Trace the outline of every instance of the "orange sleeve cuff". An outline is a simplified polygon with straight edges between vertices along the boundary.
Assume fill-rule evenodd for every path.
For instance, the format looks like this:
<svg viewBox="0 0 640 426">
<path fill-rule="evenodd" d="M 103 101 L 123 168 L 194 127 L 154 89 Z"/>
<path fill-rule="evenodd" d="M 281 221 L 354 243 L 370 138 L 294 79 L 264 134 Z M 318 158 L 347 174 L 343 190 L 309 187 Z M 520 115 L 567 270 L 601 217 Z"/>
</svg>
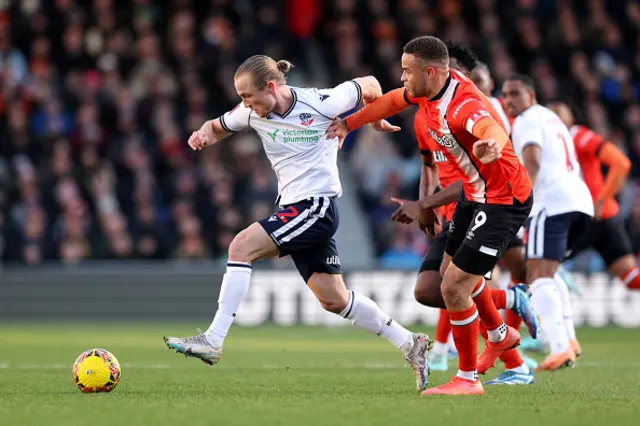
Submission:
<svg viewBox="0 0 640 426">
<path fill-rule="evenodd" d="M 497 142 L 501 150 L 509 141 L 509 137 L 504 128 L 491 117 L 484 117 L 474 124 L 471 130 L 472 134 L 480 140 L 493 140 Z"/>
<path fill-rule="evenodd" d="M 628 158 L 611 142 L 605 142 L 601 147 L 598 154 L 599 158 L 609 169 L 603 186 L 597 198 L 598 201 L 613 198 L 619 189 L 619 186 L 627 175 L 631 167 L 631 164 Z"/>
<path fill-rule="evenodd" d="M 409 106 L 404 96 L 405 88 L 398 88 L 387 93 L 368 104 L 358 111 L 348 116 L 345 120 L 349 130 L 353 131 L 365 125 L 397 114 L 405 109 Z"/>
</svg>

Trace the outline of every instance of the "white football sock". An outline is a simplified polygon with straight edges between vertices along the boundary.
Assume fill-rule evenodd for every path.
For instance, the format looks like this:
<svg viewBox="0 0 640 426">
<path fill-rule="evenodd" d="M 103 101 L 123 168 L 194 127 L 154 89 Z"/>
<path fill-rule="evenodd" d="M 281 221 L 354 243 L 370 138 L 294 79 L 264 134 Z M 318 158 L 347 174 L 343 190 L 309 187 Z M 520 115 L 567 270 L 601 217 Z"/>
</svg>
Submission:
<svg viewBox="0 0 640 426">
<path fill-rule="evenodd" d="M 477 381 L 478 377 L 477 370 L 470 371 L 466 371 L 458 370 L 458 371 L 456 375 L 461 378 L 473 381 Z"/>
<path fill-rule="evenodd" d="M 505 309 L 512 309 L 515 303 L 515 290 L 513 289 L 505 289 L 507 290 L 502 290 L 506 292 L 506 304 Z"/>
<path fill-rule="evenodd" d="M 446 343 L 435 341 L 431 352 L 438 355 L 448 355 L 448 342 Z"/>
<path fill-rule="evenodd" d="M 569 348 L 569 342 L 564 323 L 562 313 L 562 303 L 554 278 L 538 278 L 530 285 L 531 303 L 540 320 L 540 327 L 548 341 L 551 349 L 552 354 L 564 352 Z"/>
<path fill-rule="evenodd" d="M 375 334 L 384 338 L 398 348 L 406 352 L 410 350 L 413 344 L 412 333 L 393 320 L 381 310 L 375 302 L 365 296 L 357 294 L 353 291 L 350 291 L 350 296 L 346 307 L 340 314 L 343 318 L 350 319 L 355 326 Z"/>
<path fill-rule="evenodd" d="M 455 344 L 455 341 L 453 337 L 453 333 L 451 332 L 450 331 L 448 338 L 448 349 L 452 351 L 458 353 L 457 348 Z"/>
<path fill-rule="evenodd" d="M 530 372 L 530 368 L 524 363 L 519 366 L 515 368 L 509 369 L 505 369 L 508 371 L 512 371 L 516 373 L 527 374 L 531 373 Z"/>
<path fill-rule="evenodd" d="M 563 318 L 567 335 L 569 340 L 575 340 L 576 338 L 575 326 L 573 320 L 573 315 L 572 308 L 569 291 L 567 286 L 563 280 L 557 272 L 554 277 L 558 291 L 559 292 L 562 304 L 562 310 Z"/>
<path fill-rule="evenodd" d="M 240 305 L 247 295 L 249 287 L 252 269 L 249 263 L 229 261 L 223 279 L 218 302 L 218 309 L 210 326 L 205 334 L 209 342 L 216 348 L 221 348 L 225 338 L 234 320 Z"/>
</svg>

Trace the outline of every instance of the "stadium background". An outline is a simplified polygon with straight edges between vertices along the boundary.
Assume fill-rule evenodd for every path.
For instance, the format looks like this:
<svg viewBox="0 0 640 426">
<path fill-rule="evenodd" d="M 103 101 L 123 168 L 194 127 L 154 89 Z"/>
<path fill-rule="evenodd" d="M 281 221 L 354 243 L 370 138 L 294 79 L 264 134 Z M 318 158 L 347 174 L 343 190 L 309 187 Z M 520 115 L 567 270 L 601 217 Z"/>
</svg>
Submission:
<svg viewBox="0 0 640 426">
<path fill-rule="evenodd" d="M 374 74 L 386 90 L 399 87 L 399 58 L 404 41 L 425 33 L 468 43 L 491 68 L 498 83 L 514 71 L 531 74 L 538 83 L 540 101 L 567 94 L 584 110 L 587 124 L 617 144 L 633 161 L 632 175 L 619 199 L 636 252 L 640 251 L 640 203 L 637 180 L 640 176 L 640 5 L 632 0 L 154 0 L 0 0 L 0 416 L 3 425 L 213 425 L 336 425 L 415 425 L 494 426 L 497 419 L 511 426 L 633 424 L 638 423 L 640 295 L 627 292 L 620 283 L 609 279 L 597 257 L 587 254 L 571 265 L 585 296 L 573 296 L 576 323 L 584 353 L 574 370 L 536 375 L 536 386 L 487 388 L 484 398 L 419 398 L 395 348 L 352 327 L 309 327 L 349 323 L 322 311 L 287 259 L 256 264 L 249 294 L 236 320 L 240 325 L 261 327 L 234 327 L 227 338 L 222 363 L 212 369 L 165 351 L 161 335 L 191 336 L 198 325 L 205 329 L 214 313 L 228 245 L 236 232 L 254 219 L 272 213 L 276 184 L 256 136 L 245 132 L 195 155 L 186 148 L 186 137 L 206 119 L 220 115 L 238 102 L 232 83 L 234 68 L 255 52 L 291 60 L 296 66 L 289 80 L 291 85 L 328 87 L 355 76 Z M 365 128 L 351 135 L 339 157 L 345 195 L 339 200 L 342 222 L 337 238 L 348 285 L 375 299 L 382 309 L 413 329 L 432 333 L 437 313 L 413 301 L 416 267 L 429 242 L 416 229 L 391 223 L 389 195 L 411 196 L 416 190 L 420 164 L 409 113 L 394 119 L 404 130 L 389 137 Z M 76 355 L 94 346 L 111 350 L 124 366 L 121 384 L 109 395 L 85 395 L 76 390 L 69 374 Z M 433 384 L 445 383 L 452 370 L 447 373 L 432 373 Z"/>
<path fill-rule="evenodd" d="M 255 134 L 244 132 L 198 154 L 189 151 L 185 139 L 207 119 L 221 114 L 239 102 L 231 81 L 235 66 L 255 52 L 291 60 L 296 66 L 288 82 L 293 85 L 327 87 L 357 76 L 374 74 L 386 91 L 399 86 L 399 56 L 404 42 L 417 35 L 432 34 L 469 44 L 492 69 L 498 92 L 501 80 L 517 70 L 535 77 L 540 101 L 568 95 L 581 107 L 587 124 L 617 144 L 632 160 L 634 168 L 619 201 L 636 251 L 640 251 L 640 200 L 637 179 L 640 175 L 640 31 L 640 7 L 635 1 L 468 0 L 407 0 L 391 2 L 381 0 L 209 1 L 23 0 L 4 6 L 0 19 L 0 251 L 3 271 L 0 275 L 0 316 L 11 318 L 52 315 L 109 312 L 94 305 L 100 303 L 125 315 L 204 316 L 212 314 L 227 248 L 236 231 L 273 211 L 277 185 Z M 340 201 L 342 223 L 337 237 L 344 270 L 355 273 L 354 284 L 399 306 L 401 297 L 410 298 L 414 274 L 429 243 L 419 229 L 390 222 L 391 195 L 415 196 L 421 166 L 412 130 L 413 110 L 394 119 L 404 130 L 388 136 L 365 128 L 351 135 L 339 157 L 345 194 Z M 611 283 L 606 275 L 589 275 L 604 270 L 601 260 L 588 253 L 569 266 L 578 272 L 586 296 L 575 303 L 598 306 L 610 322 L 618 323 L 613 305 L 625 306 L 626 325 L 640 325 L 637 297 L 606 290 Z M 259 263 L 250 297 L 261 299 L 273 311 L 287 281 L 302 287 L 289 258 Z M 155 282 L 156 299 L 170 293 L 183 309 L 163 310 L 149 303 L 136 306 L 121 288 L 144 281 Z M 102 301 L 92 298 L 98 282 L 120 284 Z M 171 282 L 158 276 L 159 269 L 183 284 L 179 292 L 161 293 Z M 297 311 L 303 311 L 304 286 L 295 292 Z M 273 271 L 280 271 L 275 284 L 258 284 L 269 280 Z M 376 279 L 358 279 L 361 270 Z M 199 310 L 189 304 L 198 298 L 202 304 Z M 67 301 L 84 309 L 66 309 Z M 393 289 L 393 296 L 374 293 Z M 195 268 L 201 279 L 189 279 Z M 384 275 L 379 270 L 405 270 Z"/>
</svg>

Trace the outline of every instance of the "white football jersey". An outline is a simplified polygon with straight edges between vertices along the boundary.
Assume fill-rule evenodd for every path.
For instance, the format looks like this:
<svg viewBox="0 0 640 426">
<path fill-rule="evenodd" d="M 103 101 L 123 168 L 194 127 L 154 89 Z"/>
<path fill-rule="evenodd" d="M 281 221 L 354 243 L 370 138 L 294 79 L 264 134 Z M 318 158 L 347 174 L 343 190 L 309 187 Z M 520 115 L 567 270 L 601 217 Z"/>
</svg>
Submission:
<svg viewBox="0 0 640 426">
<path fill-rule="evenodd" d="M 502 103 L 499 98 L 493 97 L 489 97 L 491 102 L 496 109 L 508 134 L 510 134 L 512 130 L 511 127 L 511 123 Z"/>
<path fill-rule="evenodd" d="M 254 129 L 262 141 L 265 152 L 276 174 L 278 182 L 279 205 L 288 205 L 312 197 L 330 197 L 343 195 L 337 164 L 338 138 L 326 139 L 325 132 L 335 117 L 356 107 L 361 102 L 362 92 L 360 85 L 353 81 L 348 81 L 330 89 L 300 88 L 287 86 L 293 95 L 292 105 L 283 115 L 273 112 L 264 117 L 259 116 L 241 103 L 232 110 L 220 117 L 222 127 L 227 131 L 236 132 L 248 127 Z"/>
<path fill-rule="evenodd" d="M 582 178 L 580 166 L 578 162 L 572 138 L 566 126 L 554 112 L 543 106 L 536 104 L 525 111 L 514 120 L 512 131 L 512 140 L 514 149 L 521 161 L 524 148 L 531 144 L 537 145 L 541 150 L 540 167 L 534 186 L 534 204 L 531 215 L 535 214 L 544 209 L 549 216 L 576 211 L 593 216 L 594 212 L 593 201 L 588 188 Z"/>
</svg>

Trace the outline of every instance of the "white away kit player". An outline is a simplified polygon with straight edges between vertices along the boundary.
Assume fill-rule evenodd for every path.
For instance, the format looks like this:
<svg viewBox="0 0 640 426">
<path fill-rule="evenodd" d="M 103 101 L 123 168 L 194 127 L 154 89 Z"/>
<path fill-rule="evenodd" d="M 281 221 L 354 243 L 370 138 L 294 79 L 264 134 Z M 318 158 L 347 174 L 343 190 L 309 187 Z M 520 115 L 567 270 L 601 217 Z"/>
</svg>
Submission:
<svg viewBox="0 0 640 426">
<path fill-rule="evenodd" d="M 254 129 L 262 141 L 265 152 L 277 176 L 280 209 L 272 215 L 252 224 L 237 235 L 229 246 L 227 268 L 220 291 L 218 310 L 209 328 L 205 333 L 185 338 L 165 337 L 166 344 L 177 352 L 198 358 L 211 366 L 220 360 L 224 340 L 249 287 L 253 261 L 269 257 L 290 255 L 300 273 L 325 309 L 352 321 L 354 325 L 384 338 L 400 349 L 415 373 L 417 388 L 423 391 L 427 384 L 428 368 L 426 357 L 431 341 L 425 334 L 411 333 L 383 312 L 374 301 L 365 296 L 346 289 L 342 276 L 338 252 L 333 237 L 338 227 L 339 217 L 335 199 L 342 194 L 337 165 L 338 139 L 326 139 L 325 132 L 335 117 L 356 107 L 362 99 L 370 101 L 383 94 L 375 77 L 364 77 L 343 83 L 332 89 L 297 88 L 286 85 L 285 76 L 292 65 L 286 61 L 276 61 L 267 56 L 257 55 L 246 60 L 236 71 L 234 83 L 242 102 L 232 110 L 218 118 L 207 122 L 189 138 L 189 144 L 195 151 L 211 145 L 236 132 L 248 128 Z M 377 130 L 390 131 L 397 129 L 384 120 L 376 124 Z"/>
<path fill-rule="evenodd" d="M 571 312 L 567 295 L 559 292 L 567 289 L 557 273 L 558 266 L 568 256 L 587 228 L 594 213 L 593 202 L 589 191 L 582 178 L 571 135 L 565 125 L 555 113 L 537 103 L 532 78 L 525 76 L 514 76 L 504 82 L 503 87 L 504 104 L 509 116 L 516 117 L 512 130 L 512 138 L 514 149 L 529 172 L 534 189 L 534 203 L 530 216 L 525 225 L 527 271 L 532 305 L 540 320 L 540 328 L 550 347 L 551 353 L 540 366 L 538 370 L 553 370 L 574 364 L 575 354 L 570 347 L 567 326 L 573 327 L 572 320 L 565 324 L 564 315 Z"/>
</svg>

